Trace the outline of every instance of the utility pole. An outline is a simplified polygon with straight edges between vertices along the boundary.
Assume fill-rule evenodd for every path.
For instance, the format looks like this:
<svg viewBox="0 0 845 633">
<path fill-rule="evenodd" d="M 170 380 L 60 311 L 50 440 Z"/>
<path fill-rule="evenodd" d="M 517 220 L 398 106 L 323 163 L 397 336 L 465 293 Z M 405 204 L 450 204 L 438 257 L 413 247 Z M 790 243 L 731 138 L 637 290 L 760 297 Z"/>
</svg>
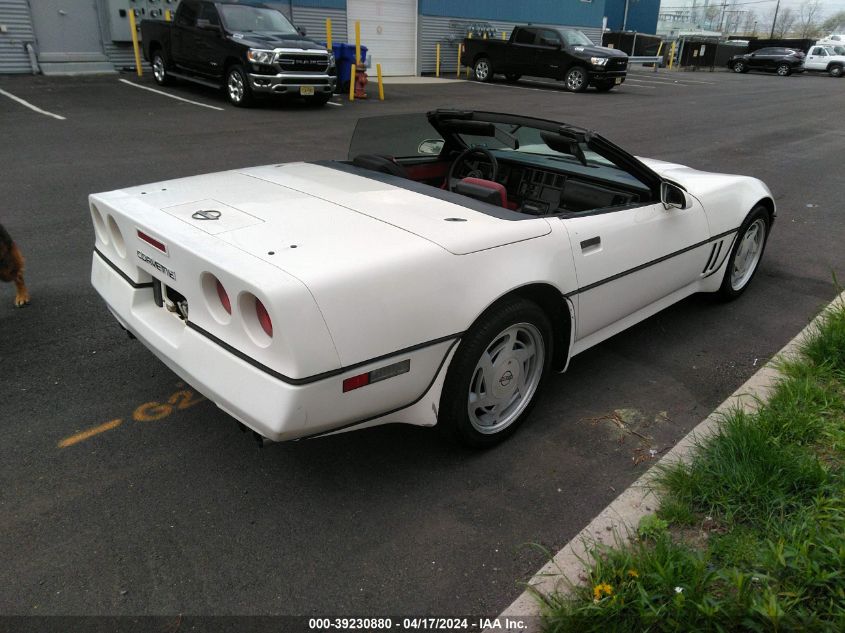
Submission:
<svg viewBox="0 0 845 633">
<path fill-rule="evenodd" d="M 774 30 L 775 30 L 776 21 L 779 9 L 780 0 L 777 1 L 777 2 L 771 29 L 770 35 L 770 39 L 773 39 Z"/>
<path fill-rule="evenodd" d="M 623 22 L 622 29 L 620 29 L 624 32 L 626 30 L 628 13 L 629 5 L 629 0 L 625 0 L 625 4 Z"/>
</svg>

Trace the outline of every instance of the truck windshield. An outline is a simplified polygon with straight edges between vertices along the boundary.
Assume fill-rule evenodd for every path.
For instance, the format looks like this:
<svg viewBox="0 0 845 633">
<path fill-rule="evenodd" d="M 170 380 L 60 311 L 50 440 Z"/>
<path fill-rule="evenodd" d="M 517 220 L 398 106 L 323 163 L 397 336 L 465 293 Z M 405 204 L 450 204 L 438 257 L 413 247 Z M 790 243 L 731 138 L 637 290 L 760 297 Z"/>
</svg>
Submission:
<svg viewBox="0 0 845 633">
<path fill-rule="evenodd" d="M 596 46 L 582 31 L 571 29 L 560 29 L 559 32 L 564 41 L 567 46 Z"/>
<path fill-rule="evenodd" d="M 271 9 L 242 5 L 219 5 L 224 24 L 230 31 L 239 32 L 260 32 L 296 35 L 297 31 L 293 25 L 278 11 Z"/>
</svg>

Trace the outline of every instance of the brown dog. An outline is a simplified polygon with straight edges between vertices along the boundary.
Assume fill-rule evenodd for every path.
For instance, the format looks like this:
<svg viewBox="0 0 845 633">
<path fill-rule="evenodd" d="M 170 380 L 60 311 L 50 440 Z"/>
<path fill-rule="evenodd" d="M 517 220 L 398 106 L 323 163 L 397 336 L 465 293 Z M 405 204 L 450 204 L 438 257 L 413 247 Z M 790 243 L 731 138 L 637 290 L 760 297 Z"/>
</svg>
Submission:
<svg viewBox="0 0 845 633">
<path fill-rule="evenodd" d="M 17 246 L 3 226 L 0 223 L 0 281 L 9 282 L 14 282 L 16 287 L 15 307 L 22 307 L 30 303 L 30 296 L 25 284 L 23 275 L 24 267 L 24 259 Z"/>
</svg>

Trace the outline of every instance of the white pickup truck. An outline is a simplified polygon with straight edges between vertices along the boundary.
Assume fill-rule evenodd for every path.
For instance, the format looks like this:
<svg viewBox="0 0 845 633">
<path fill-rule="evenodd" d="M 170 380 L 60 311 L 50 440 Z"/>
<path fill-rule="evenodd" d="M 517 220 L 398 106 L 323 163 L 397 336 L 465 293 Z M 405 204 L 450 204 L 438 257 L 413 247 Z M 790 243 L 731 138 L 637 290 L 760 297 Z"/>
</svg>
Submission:
<svg viewBox="0 0 845 633">
<path fill-rule="evenodd" d="M 841 77 L 845 71 L 845 55 L 841 54 L 832 46 L 824 46 L 816 45 L 811 47 L 804 61 L 804 71 L 821 71 L 829 73 L 833 77 Z"/>
</svg>

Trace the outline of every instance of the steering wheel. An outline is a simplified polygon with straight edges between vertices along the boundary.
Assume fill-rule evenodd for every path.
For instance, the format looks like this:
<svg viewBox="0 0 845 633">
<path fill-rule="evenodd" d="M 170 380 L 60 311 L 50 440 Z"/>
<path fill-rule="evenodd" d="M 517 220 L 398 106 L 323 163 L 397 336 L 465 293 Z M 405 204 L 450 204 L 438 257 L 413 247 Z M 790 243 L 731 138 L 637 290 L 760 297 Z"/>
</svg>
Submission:
<svg viewBox="0 0 845 633">
<path fill-rule="evenodd" d="M 462 152 L 451 165 L 448 176 L 448 190 L 454 192 L 457 183 L 464 177 L 472 177 L 495 181 L 498 171 L 498 161 L 490 151 L 482 147 L 471 147 Z M 477 158 L 472 159 L 473 155 Z"/>
</svg>

